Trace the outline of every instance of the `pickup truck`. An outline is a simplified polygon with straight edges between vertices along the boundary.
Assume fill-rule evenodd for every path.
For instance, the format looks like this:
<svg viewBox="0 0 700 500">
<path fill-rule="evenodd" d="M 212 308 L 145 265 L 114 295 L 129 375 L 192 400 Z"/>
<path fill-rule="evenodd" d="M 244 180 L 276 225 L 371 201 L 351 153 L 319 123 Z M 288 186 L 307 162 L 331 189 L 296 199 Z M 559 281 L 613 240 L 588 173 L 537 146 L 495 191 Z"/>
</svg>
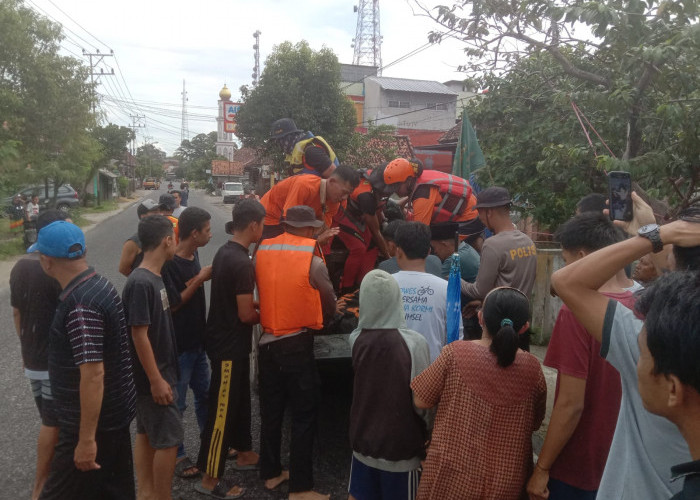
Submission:
<svg viewBox="0 0 700 500">
<path fill-rule="evenodd" d="M 143 183 L 143 189 L 150 190 L 158 190 L 160 187 L 160 181 L 154 178 L 146 178 Z"/>
</svg>

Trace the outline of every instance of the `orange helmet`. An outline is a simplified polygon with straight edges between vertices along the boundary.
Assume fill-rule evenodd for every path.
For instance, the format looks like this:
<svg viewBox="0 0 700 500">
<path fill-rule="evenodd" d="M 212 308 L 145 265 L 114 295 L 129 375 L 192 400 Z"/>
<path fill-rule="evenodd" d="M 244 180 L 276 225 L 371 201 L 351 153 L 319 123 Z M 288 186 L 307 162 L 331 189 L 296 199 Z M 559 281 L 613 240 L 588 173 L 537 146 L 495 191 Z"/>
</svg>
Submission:
<svg viewBox="0 0 700 500">
<path fill-rule="evenodd" d="M 403 182 L 409 178 L 418 176 L 418 165 L 404 158 L 397 158 L 388 163 L 384 170 L 384 182 L 388 185 Z"/>
</svg>

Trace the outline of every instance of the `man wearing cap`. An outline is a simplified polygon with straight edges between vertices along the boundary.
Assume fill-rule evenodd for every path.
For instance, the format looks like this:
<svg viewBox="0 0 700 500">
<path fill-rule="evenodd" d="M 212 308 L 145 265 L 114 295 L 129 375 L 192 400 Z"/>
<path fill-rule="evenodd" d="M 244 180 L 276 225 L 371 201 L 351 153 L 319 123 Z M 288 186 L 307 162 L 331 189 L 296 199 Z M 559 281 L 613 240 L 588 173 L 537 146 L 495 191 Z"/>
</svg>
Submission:
<svg viewBox="0 0 700 500">
<path fill-rule="evenodd" d="M 165 216 L 172 224 L 175 237 L 175 242 L 179 244 L 179 236 L 178 221 L 177 217 L 173 215 L 178 206 L 178 204 L 173 195 L 169 193 L 164 193 L 159 196 L 160 214 Z"/>
<path fill-rule="evenodd" d="M 40 495 L 41 500 L 58 499 L 99 498 L 107 494 L 114 498 L 134 498 L 133 465 L 129 427 L 135 413 L 135 391 L 125 318 L 121 300 L 113 285 L 87 265 L 85 258 L 86 247 L 83 232 L 76 226 L 66 221 L 56 221 L 39 231 L 37 242 L 28 251 L 38 251 L 44 272 L 58 281 L 62 289 L 49 337 L 49 371 L 59 426 L 59 435 L 48 478 Z"/>
<path fill-rule="evenodd" d="M 462 293 L 472 300 L 482 300 L 493 289 L 500 286 L 508 286 L 516 288 L 530 297 L 536 276 L 536 247 L 529 237 L 515 228 L 510 218 L 511 196 L 505 188 L 496 186 L 485 189 L 478 194 L 476 206 L 481 222 L 495 235 L 485 240 L 482 249 L 479 269 L 475 283 L 462 282 Z M 524 333 L 521 337 L 521 348 L 529 350 L 529 333 Z"/>
<path fill-rule="evenodd" d="M 310 174 L 320 176 L 324 178 L 329 178 L 335 168 L 339 163 L 331 146 L 321 136 L 315 136 L 310 132 L 305 132 L 297 128 L 295 122 L 289 118 L 282 118 L 277 120 L 272 124 L 270 137 L 280 148 L 285 154 L 285 161 L 291 166 L 293 174 Z"/>
<path fill-rule="evenodd" d="M 346 200 L 359 183 L 359 175 L 354 169 L 348 166 L 338 166 L 328 180 L 316 176 L 302 175 L 289 177 L 278 183 L 262 197 L 261 201 L 266 211 L 263 238 L 271 238 L 281 234 L 285 231 L 280 222 L 289 208 L 298 205 L 310 206 L 314 211 L 314 219 L 320 219 L 327 229 L 333 225 L 333 217 L 337 212 L 342 201 Z M 329 238 L 337 232 L 337 228 L 333 233 L 329 232 L 324 236 Z"/>
<path fill-rule="evenodd" d="M 143 253 L 141 247 L 141 243 L 138 237 L 138 232 L 135 232 L 123 245 L 118 268 L 120 273 L 127 277 L 131 274 L 131 272 L 139 266 L 143 258 Z M 139 220 L 148 215 L 160 214 L 160 206 L 153 199 L 145 198 L 137 207 L 137 215 Z"/>
<path fill-rule="evenodd" d="M 289 499 L 321 499 L 330 497 L 313 492 L 312 455 L 318 404 L 318 380 L 313 351 L 313 336 L 307 329 L 320 329 L 333 318 L 336 305 L 333 287 L 313 234 L 323 223 L 317 220 L 313 208 L 306 206 L 296 206 L 288 208 L 284 221 L 285 233 L 274 238 L 263 240 L 256 256 L 256 277 L 260 298 L 260 320 L 263 330 L 259 345 L 259 378 L 261 421 L 261 477 L 269 489 L 289 478 Z M 289 473 L 282 470 L 280 459 L 281 432 L 284 410 L 288 401 L 292 417 Z"/>
</svg>

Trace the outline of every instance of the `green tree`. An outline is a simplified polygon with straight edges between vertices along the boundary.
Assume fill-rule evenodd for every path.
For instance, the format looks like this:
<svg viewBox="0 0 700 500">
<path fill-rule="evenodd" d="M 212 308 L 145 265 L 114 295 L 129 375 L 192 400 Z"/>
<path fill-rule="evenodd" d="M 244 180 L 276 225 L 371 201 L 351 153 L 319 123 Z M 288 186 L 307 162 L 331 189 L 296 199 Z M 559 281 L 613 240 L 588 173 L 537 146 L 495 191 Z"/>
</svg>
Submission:
<svg viewBox="0 0 700 500">
<path fill-rule="evenodd" d="M 18 0 L 0 0 L 0 108 L 3 112 L 4 132 L 0 137 L 0 150 L 13 144 L 21 168 L 14 169 L 14 183 L 41 182 L 55 187 L 53 198 L 59 186 L 66 182 L 81 182 L 93 161 L 99 156 L 99 149 L 87 132 L 95 123 L 95 117 L 91 110 L 94 98 L 93 89 L 86 81 L 90 71 L 78 60 L 60 55 L 61 26 L 42 17 Z"/>
<path fill-rule="evenodd" d="M 243 86 L 241 90 L 243 105 L 237 115 L 238 129 L 236 133 L 245 146 L 262 150 L 280 166 L 283 162 L 283 154 L 268 141 L 271 123 L 280 118 L 285 117 L 293 118 L 298 127 L 324 137 L 334 149 L 341 160 L 349 145 L 356 122 L 356 116 L 352 104 L 340 90 L 340 66 L 336 55 L 328 47 L 314 52 L 306 41 L 295 44 L 285 42 L 275 47 L 267 60 L 258 86 L 251 88 Z"/>
<path fill-rule="evenodd" d="M 511 142 L 502 136 L 506 149 L 516 145 L 526 150 L 539 149 L 538 153 L 530 156 L 529 175 L 536 166 L 565 179 L 575 176 L 563 171 L 569 163 L 582 170 L 581 162 L 590 165 L 592 153 L 584 160 L 587 141 L 579 125 L 579 134 L 561 138 L 562 130 L 522 115 L 523 105 L 547 106 L 553 116 L 539 115 L 544 121 L 565 120 L 567 126 L 573 122 L 572 102 L 579 106 L 610 147 L 612 154 L 607 152 L 599 139 L 592 137 L 601 156 L 593 159 L 598 168 L 630 170 L 637 181 L 651 195 L 667 199 L 672 206 L 686 206 L 700 201 L 697 195 L 700 143 L 696 102 L 700 85 L 700 28 L 697 22 L 699 11 L 697 1 L 635 0 L 607 0 L 582 2 L 578 0 L 475 0 L 424 11 L 465 43 L 469 62 L 461 68 L 483 76 L 478 83 L 489 85 L 490 94 L 479 105 L 513 113 L 500 118 L 505 123 L 518 117 L 522 120 L 510 133 L 516 133 Z M 496 165 L 511 170 L 517 163 L 510 164 L 500 156 L 500 145 L 493 144 L 490 173 L 498 176 Z M 482 141 L 499 130 L 473 117 Z M 446 33 L 432 32 L 429 39 L 439 41 Z M 543 188 L 550 189 L 547 177 L 541 177 Z M 561 162 L 558 170 L 548 171 L 557 162 Z M 521 73 L 535 70 L 528 78 Z M 517 95 L 525 102 L 512 102 Z M 551 205 L 542 209 L 551 212 Z"/>
<path fill-rule="evenodd" d="M 222 158 L 216 154 L 217 131 L 213 131 L 207 134 L 198 134 L 191 139 L 182 141 L 181 146 L 175 151 L 175 156 L 180 159 L 187 178 L 194 180 L 206 180 L 211 176 L 205 172 L 210 169 L 212 160 Z"/>
<path fill-rule="evenodd" d="M 99 151 L 99 157 L 96 158 L 82 184 L 85 189 L 99 169 L 109 167 L 111 160 L 122 160 L 127 150 L 129 142 L 135 139 L 135 133 L 131 128 L 117 125 L 110 123 L 106 126 L 97 126 L 91 132 L 91 136 L 98 145 Z"/>
<path fill-rule="evenodd" d="M 137 149 L 136 157 L 137 165 L 137 175 L 140 177 L 150 177 L 161 178 L 163 174 L 163 162 L 166 157 L 166 153 L 158 148 L 152 143 L 147 143 Z"/>
</svg>

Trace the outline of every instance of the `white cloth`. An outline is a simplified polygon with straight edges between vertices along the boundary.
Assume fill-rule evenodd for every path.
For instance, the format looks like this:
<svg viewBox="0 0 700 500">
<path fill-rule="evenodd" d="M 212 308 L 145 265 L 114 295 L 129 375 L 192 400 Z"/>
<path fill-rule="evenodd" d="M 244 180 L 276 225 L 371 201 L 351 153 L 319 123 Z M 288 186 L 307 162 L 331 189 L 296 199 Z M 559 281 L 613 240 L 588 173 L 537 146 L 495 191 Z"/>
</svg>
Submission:
<svg viewBox="0 0 700 500">
<path fill-rule="evenodd" d="M 177 207 L 173 212 L 173 217 L 179 218 L 182 213 L 187 207 L 181 206 L 179 207 Z"/>
<path fill-rule="evenodd" d="M 398 283 L 402 293 L 403 299 L 404 317 L 408 328 L 422 334 L 426 339 L 429 345 L 431 362 L 435 361 L 446 343 L 446 327 L 447 281 L 428 273 L 411 271 L 401 271 L 392 275 Z M 462 320 L 460 316 L 459 338 L 463 340 L 463 329 Z"/>
</svg>

